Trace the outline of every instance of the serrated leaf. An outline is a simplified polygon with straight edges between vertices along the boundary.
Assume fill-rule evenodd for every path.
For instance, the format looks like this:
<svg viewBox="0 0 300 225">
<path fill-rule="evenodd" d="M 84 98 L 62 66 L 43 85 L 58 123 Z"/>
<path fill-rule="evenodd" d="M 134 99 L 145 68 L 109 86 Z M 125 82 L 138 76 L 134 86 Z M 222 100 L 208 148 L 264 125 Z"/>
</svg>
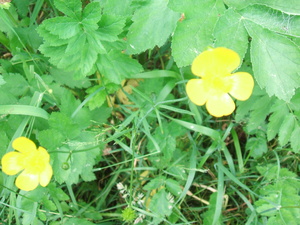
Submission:
<svg viewBox="0 0 300 225">
<path fill-rule="evenodd" d="M 275 95 L 277 97 L 287 102 L 293 97 L 296 88 L 300 87 L 300 65 L 299 61 L 300 55 L 300 49 L 289 39 L 281 35 L 274 33 L 248 21 L 244 21 L 244 22 L 249 33 L 252 38 L 251 47 L 251 58 L 253 65 L 254 76 L 261 88 L 265 88 L 269 96 Z"/>
<path fill-rule="evenodd" d="M 267 0 L 250 0 L 249 2 L 253 4 L 255 3 L 259 4 L 263 4 L 275 9 L 282 11 L 288 14 L 295 14 L 299 15 L 300 13 L 300 2 L 297 0 L 271 0 L 273 1 Z"/>
<path fill-rule="evenodd" d="M 275 110 L 269 118 L 269 122 L 267 128 L 267 137 L 269 141 L 273 139 L 278 133 L 282 124 L 283 120 L 284 120 L 286 115 L 289 113 L 287 108 L 286 107 L 282 107 L 282 104 L 280 110 Z"/>
<path fill-rule="evenodd" d="M 168 195 L 164 188 L 162 189 L 156 193 L 152 198 L 149 207 L 149 209 L 154 213 L 161 218 L 166 217 L 164 216 L 169 216 L 172 212 L 173 205 L 169 202 L 168 197 Z"/>
<path fill-rule="evenodd" d="M 104 9 L 104 15 L 107 14 L 112 14 L 124 16 L 131 16 L 132 14 L 133 9 L 132 4 L 132 0 L 105 0 L 101 2 Z"/>
<path fill-rule="evenodd" d="M 95 163 L 95 159 L 97 155 L 101 153 L 99 149 L 99 144 L 97 145 L 95 138 L 95 134 L 88 132 L 81 132 L 79 136 L 75 139 L 64 143 L 58 150 L 52 153 L 53 162 L 53 166 L 54 176 L 56 180 L 60 184 L 64 182 L 71 184 L 78 183 L 80 175 L 85 181 L 90 181 L 96 178 L 92 174 L 92 168 Z M 68 167 L 64 167 L 65 164 Z"/>
<path fill-rule="evenodd" d="M 284 146 L 285 145 L 288 143 L 291 137 L 292 132 L 293 132 L 296 120 L 295 116 L 291 113 L 290 113 L 286 115 L 284 120 L 283 121 L 279 131 L 279 141 L 280 145 Z"/>
<path fill-rule="evenodd" d="M 224 11 L 224 6 L 222 2 L 218 0 L 205 0 L 200 3 L 196 0 L 180 1 L 182 0 L 171 0 L 169 4 L 170 7 L 175 10 L 180 10 L 181 13 L 184 13 L 184 19 L 180 22 L 178 22 L 176 29 L 173 36 L 172 45 L 172 54 L 176 63 L 180 67 L 187 66 L 191 64 L 195 57 L 199 55 L 200 52 L 205 50 L 208 46 L 212 45 L 214 40 L 213 35 L 213 31 L 220 14 Z"/>
<path fill-rule="evenodd" d="M 147 183 L 143 188 L 145 190 L 151 191 L 155 189 L 159 189 L 160 187 L 164 186 L 166 181 L 166 177 L 162 176 L 157 176 L 159 177 L 154 177 L 156 178 L 149 180 L 151 181 Z"/>
<path fill-rule="evenodd" d="M 214 30 L 214 35 L 216 39 L 215 43 L 215 47 L 226 47 L 235 51 L 240 55 L 241 59 L 243 59 L 246 53 L 248 46 L 248 34 L 242 22 L 241 16 L 237 13 L 231 8 L 229 8 L 219 19 Z"/>
<path fill-rule="evenodd" d="M 118 36 L 123 30 L 126 21 L 124 17 L 114 15 L 110 14 L 104 14 L 98 24 L 99 26 L 98 33 L 101 38 L 101 40 L 110 41 L 114 41 L 118 40 Z"/>
<path fill-rule="evenodd" d="M 293 150 L 295 153 L 299 153 L 300 151 L 300 129 L 299 125 L 296 125 L 296 126 L 291 135 L 291 146 Z"/>
<path fill-rule="evenodd" d="M 60 11 L 64 13 L 66 15 L 70 17 L 76 18 L 81 13 L 82 9 L 82 4 L 80 0 L 67 0 L 69 1 L 61 0 L 55 0 L 54 3 L 55 7 Z"/>
<path fill-rule="evenodd" d="M 94 30 L 96 30 L 98 27 L 97 23 L 100 21 L 102 15 L 101 12 L 101 8 L 99 2 L 90 2 L 84 9 L 82 15 L 82 24 L 87 28 Z"/>
<path fill-rule="evenodd" d="M 300 29 L 299 31 L 300 23 L 300 16 L 296 16 L 288 14 L 286 14 L 281 11 L 277 10 L 261 5 L 251 5 L 239 11 L 239 15 L 240 13 L 242 15 L 244 19 L 248 20 L 260 25 L 261 26 L 268 29 L 282 34 L 295 36 L 298 37 L 300 36 Z"/>
<path fill-rule="evenodd" d="M 145 6 L 141 8 L 136 10 L 134 15 L 132 18 L 133 24 L 130 26 L 127 38 L 128 44 L 127 53 L 130 54 L 139 53 L 144 51 L 148 49 L 151 49 L 157 45 L 159 47 L 163 45 L 174 30 L 176 25 L 177 20 L 180 18 L 180 14 L 170 10 L 167 6 L 168 1 L 152 0 Z"/>
<path fill-rule="evenodd" d="M 54 17 L 56 18 L 51 18 L 44 21 L 43 23 L 45 27 L 51 34 L 56 35 L 61 39 L 68 39 L 74 36 L 80 32 L 81 30 L 80 21 L 76 19 L 68 17 Z"/>
<path fill-rule="evenodd" d="M 266 138 L 260 137 L 253 137 L 248 140 L 246 145 L 246 149 L 250 151 L 250 155 L 254 158 L 258 158 L 260 157 L 265 153 L 266 153 L 268 149 L 267 142 Z"/>
<path fill-rule="evenodd" d="M 179 196 L 181 194 L 182 190 L 179 183 L 175 180 L 171 179 L 167 179 L 166 182 L 166 189 L 171 192 L 174 196 Z"/>
<path fill-rule="evenodd" d="M 135 60 L 129 57 L 129 56 L 118 51 L 110 51 L 108 54 L 104 55 L 99 55 L 99 57 L 97 63 L 98 69 L 99 69 L 101 74 L 102 74 L 110 81 L 117 84 L 120 84 L 122 80 L 126 78 L 130 78 L 131 76 L 140 72 L 143 70 L 142 66 Z"/>
<path fill-rule="evenodd" d="M 81 133 L 77 124 L 73 122 L 71 118 L 63 113 L 57 112 L 53 112 L 50 116 L 49 121 L 49 125 L 54 129 L 60 132 L 67 138 L 71 139 L 76 137 Z"/>
</svg>

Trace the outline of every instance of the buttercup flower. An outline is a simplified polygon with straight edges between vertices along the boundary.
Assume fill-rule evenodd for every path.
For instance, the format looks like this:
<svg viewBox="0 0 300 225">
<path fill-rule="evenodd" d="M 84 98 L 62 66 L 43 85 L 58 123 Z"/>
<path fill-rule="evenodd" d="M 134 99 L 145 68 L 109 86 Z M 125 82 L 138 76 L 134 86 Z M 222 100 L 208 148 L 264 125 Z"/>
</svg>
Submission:
<svg viewBox="0 0 300 225">
<path fill-rule="evenodd" d="M 48 185 L 50 181 L 53 174 L 52 168 L 49 162 L 50 161 L 50 157 L 47 151 L 42 147 L 37 148 L 33 141 L 25 137 L 19 137 L 12 142 L 12 147 L 19 152 L 13 151 L 8 153 L 4 155 L 1 161 L 2 165 L 2 171 L 8 175 L 14 175 L 22 171 L 16 179 L 15 183 L 18 188 L 23 190 L 28 191 L 35 189 L 39 184 L 44 187 Z"/>
<path fill-rule="evenodd" d="M 208 50 L 203 52 L 198 56 L 194 60 L 191 67 L 192 73 L 203 79 L 193 79 L 189 80 L 186 86 L 187 95 L 193 103 L 200 106 L 205 104 L 208 111 L 212 116 L 219 117 L 229 115 L 235 110 L 235 104 L 231 96 L 242 101 L 246 100 L 251 96 L 254 85 L 253 77 L 249 73 L 243 72 L 238 72 L 231 74 L 240 64 L 240 58 L 238 54 L 232 50 L 222 47 Z"/>
</svg>

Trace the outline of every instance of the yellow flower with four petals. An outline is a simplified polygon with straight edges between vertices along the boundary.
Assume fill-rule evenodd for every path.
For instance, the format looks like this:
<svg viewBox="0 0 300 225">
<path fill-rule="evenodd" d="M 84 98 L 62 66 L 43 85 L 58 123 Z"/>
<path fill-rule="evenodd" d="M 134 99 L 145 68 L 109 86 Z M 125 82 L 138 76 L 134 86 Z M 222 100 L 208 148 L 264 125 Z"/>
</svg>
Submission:
<svg viewBox="0 0 300 225">
<path fill-rule="evenodd" d="M 48 185 L 50 181 L 53 174 L 52 168 L 50 164 L 50 157 L 48 153 L 45 148 L 41 147 L 36 148 L 35 143 L 29 139 L 25 137 L 19 137 L 14 140 L 11 146 L 19 152 L 14 151 L 6 153 L 3 157 L 1 161 L 2 165 L 2 171 L 8 175 L 15 175 L 21 172 L 16 179 L 15 183 L 18 188 L 22 190 L 29 191 L 35 189 L 39 184 L 44 187 Z"/>
<path fill-rule="evenodd" d="M 231 96 L 242 101 L 246 100 L 251 96 L 254 85 L 254 81 L 251 75 L 246 72 L 237 72 L 232 74 L 233 71 L 239 67 L 240 63 L 240 57 L 235 51 L 222 47 L 206 50 L 194 59 L 191 69 L 193 74 L 203 79 L 193 79 L 189 80 L 186 86 L 187 95 L 194 104 L 201 106 L 205 104 L 208 111 L 212 116 L 219 117 L 229 115 L 235 110 L 235 104 Z"/>
</svg>

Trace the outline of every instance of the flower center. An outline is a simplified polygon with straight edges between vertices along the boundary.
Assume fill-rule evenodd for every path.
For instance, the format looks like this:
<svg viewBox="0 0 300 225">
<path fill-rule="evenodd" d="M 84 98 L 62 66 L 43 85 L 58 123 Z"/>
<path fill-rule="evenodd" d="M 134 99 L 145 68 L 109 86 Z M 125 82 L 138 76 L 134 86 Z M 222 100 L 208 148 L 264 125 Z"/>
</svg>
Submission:
<svg viewBox="0 0 300 225">
<path fill-rule="evenodd" d="M 212 91 L 217 92 L 229 93 L 232 88 L 232 84 L 233 85 L 230 79 L 228 79 L 228 76 L 207 76 L 209 77 L 205 78 L 205 85 L 208 89 L 208 90 Z"/>
<path fill-rule="evenodd" d="M 34 174 L 38 174 L 44 171 L 46 167 L 47 162 L 45 161 L 39 151 L 36 151 L 32 152 L 26 156 L 24 161 L 25 169 L 26 169 L 28 173 Z"/>
</svg>

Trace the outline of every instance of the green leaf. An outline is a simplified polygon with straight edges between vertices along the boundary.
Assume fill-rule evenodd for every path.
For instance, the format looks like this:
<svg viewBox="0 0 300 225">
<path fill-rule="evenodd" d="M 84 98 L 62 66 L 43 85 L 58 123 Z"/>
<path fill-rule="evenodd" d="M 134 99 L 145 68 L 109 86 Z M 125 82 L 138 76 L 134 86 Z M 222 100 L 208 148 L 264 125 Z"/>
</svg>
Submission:
<svg viewBox="0 0 300 225">
<path fill-rule="evenodd" d="M 102 3 L 102 5 L 104 9 L 104 15 L 109 14 L 113 14 L 123 16 L 130 16 L 132 15 L 133 7 L 131 6 L 132 2 L 132 0 L 103 0 Z"/>
<path fill-rule="evenodd" d="M 176 63 L 180 67 L 186 66 L 190 65 L 196 56 L 200 55 L 200 52 L 205 50 L 208 46 L 213 45 L 214 40 L 213 35 L 214 28 L 219 18 L 219 15 L 223 13 L 224 9 L 223 1 L 217 0 L 203 0 L 200 5 L 197 0 L 188 0 L 184 1 L 180 0 L 170 0 L 169 7 L 179 12 L 184 13 L 184 19 L 180 22 L 178 22 L 173 38 L 172 43 L 172 54 Z"/>
<path fill-rule="evenodd" d="M 210 203 L 207 211 L 201 215 L 204 219 L 203 224 L 206 225 L 211 225 L 213 224 L 213 220 L 215 212 L 216 205 L 217 201 L 217 192 L 211 193 L 209 202 Z M 214 225 L 221 225 L 222 223 L 222 216 L 220 216 L 218 220 Z"/>
<path fill-rule="evenodd" d="M 166 179 L 167 178 L 163 176 L 159 176 L 157 177 L 156 177 L 150 180 L 151 181 L 147 183 L 143 188 L 144 190 L 153 191 L 151 190 L 162 188 L 160 187 L 165 186 Z"/>
<path fill-rule="evenodd" d="M 124 17 L 118 16 L 111 14 L 105 14 L 103 15 L 102 15 L 101 19 L 98 24 L 99 26 L 98 32 L 101 37 L 102 40 L 109 41 L 114 41 L 118 40 L 118 36 L 123 30 L 126 21 Z"/>
<path fill-rule="evenodd" d="M 253 158 L 258 158 L 262 156 L 262 155 L 268 151 L 267 141 L 265 137 L 261 136 L 257 136 L 259 137 L 252 137 L 248 140 L 247 141 L 246 145 L 246 149 L 250 151 L 249 155 L 250 154 Z"/>
<path fill-rule="evenodd" d="M 295 116 L 291 113 L 287 114 L 286 114 L 281 126 L 279 130 L 279 141 L 280 145 L 284 146 L 285 145 L 288 143 L 291 137 L 291 135 L 294 129 L 296 120 Z"/>
<path fill-rule="evenodd" d="M 276 137 L 277 133 L 278 134 L 283 121 L 285 118 L 288 113 L 289 115 L 289 110 L 287 106 L 283 101 L 279 100 L 278 100 L 274 102 L 272 107 L 271 108 L 272 113 L 269 118 L 269 122 L 267 126 L 267 135 L 268 141 L 269 141 Z"/>
<path fill-rule="evenodd" d="M 296 16 L 288 14 L 283 13 L 282 11 L 273 9 L 262 5 L 251 5 L 238 12 L 238 13 L 242 15 L 243 19 L 245 19 L 253 22 L 263 27 L 273 31 L 276 32 L 287 35 L 298 37 L 300 36 L 300 29 L 299 31 L 300 23 L 300 16 Z"/>
<path fill-rule="evenodd" d="M 77 224 L 84 225 L 95 225 L 95 224 L 87 220 L 83 219 L 76 218 L 72 218 L 70 219 L 69 219 L 65 222 L 63 223 L 66 225 L 73 225 Z"/>
<path fill-rule="evenodd" d="M 143 70 L 142 66 L 135 60 L 129 57 L 129 56 L 118 51 L 110 51 L 109 53 L 104 55 L 104 54 L 99 55 L 99 57 L 97 63 L 98 68 L 100 71 L 100 73 L 104 75 L 106 79 L 114 83 L 119 84 L 126 78 L 131 78 L 131 76 L 140 72 Z"/>
<path fill-rule="evenodd" d="M 177 20 L 180 18 L 180 14 L 170 10 L 167 6 L 168 1 L 157 0 L 153 0 L 148 4 L 141 8 L 136 10 L 132 18 L 133 24 L 130 26 L 127 39 L 128 43 L 127 53 L 130 54 L 139 53 L 148 49 L 152 49 L 156 45 L 159 47 L 163 45 L 167 40 L 175 28 Z"/>
<path fill-rule="evenodd" d="M 237 13 L 231 8 L 229 8 L 219 19 L 214 30 L 214 35 L 216 39 L 214 47 L 226 47 L 235 51 L 240 55 L 241 59 L 243 59 L 246 52 L 248 48 L 248 34 L 242 22 L 241 16 Z"/>
<path fill-rule="evenodd" d="M 299 153 L 300 151 L 300 129 L 299 125 L 295 125 L 295 129 L 293 131 L 291 135 L 291 140 L 290 138 L 291 144 L 291 146 L 293 150 L 295 153 Z"/>
<path fill-rule="evenodd" d="M 297 0 L 271 0 L 273 1 L 267 0 L 250 0 L 249 2 L 253 4 L 257 3 L 258 4 L 263 4 L 275 9 L 282 11 L 285 13 L 290 14 L 295 14 L 299 15 L 300 13 L 300 2 Z"/>
<path fill-rule="evenodd" d="M 81 133 L 77 124 L 73 122 L 71 118 L 64 114 L 59 112 L 53 112 L 50 116 L 49 121 L 49 125 L 54 129 L 60 132 L 67 138 L 71 139 L 76 137 Z"/>
<path fill-rule="evenodd" d="M 180 196 L 181 192 L 182 194 L 182 189 L 179 183 L 175 180 L 171 179 L 167 179 L 166 182 L 166 189 L 171 192 L 174 196 Z"/>
<path fill-rule="evenodd" d="M 254 75 L 260 87 L 265 88 L 270 97 L 274 95 L 280 99 L 289 102 L 295 93 L 296 88 L 300 87 L 300 64 L 298 59 L 300 58 L 300 49 L 288 38 L 265 29 L 251 22 L 245 21 L 244 22 L 249 33 L 252 38 L 251 47 L 251 58 L 253 66 Z"/>
<path fill-rule="evenodd" d="M 86 29 L 96 30 L 98 27 L 97 23 L 100 21 L 102 15 L 101 12 L 101 8 L 99 2 L 90 2 L 84 9 L 82 15 L 82 23 Z"/>
<path fill-rule="evenodd" d="M 80 32 L 81 30 L 80 21 L 77 19 L 72 18 L 68 17 L 54 17 L 56 18 L 51 18 L 47 20 L 44 21 L 43 24 L 48 31 L 52 34 L 57 36 L 61 39 L 68 39 L 74 36 Z"/>
<path fill-rule="evenodd" d="M 150 210 L 160 218 L 162 218 L 166 216 L 169 216 L 172 212 L 173 204 L 169 201 L 168 197 L 168 193 L 164 190 L 166 189 L 162 189 L 156 193 L 151 200 L 149 207 Z"/>
<path fill-rule="evenodd" d="M 64 13 L 66 15 L 70 17 L 71 17 L 75 18 L 79 16 L 82 10 L 82 4 L 80 0 L 67 0 L 69 1 L 61 0 L 55 0 L 54 3 L 55 7 L 60 11 Z"/>
</svg>

